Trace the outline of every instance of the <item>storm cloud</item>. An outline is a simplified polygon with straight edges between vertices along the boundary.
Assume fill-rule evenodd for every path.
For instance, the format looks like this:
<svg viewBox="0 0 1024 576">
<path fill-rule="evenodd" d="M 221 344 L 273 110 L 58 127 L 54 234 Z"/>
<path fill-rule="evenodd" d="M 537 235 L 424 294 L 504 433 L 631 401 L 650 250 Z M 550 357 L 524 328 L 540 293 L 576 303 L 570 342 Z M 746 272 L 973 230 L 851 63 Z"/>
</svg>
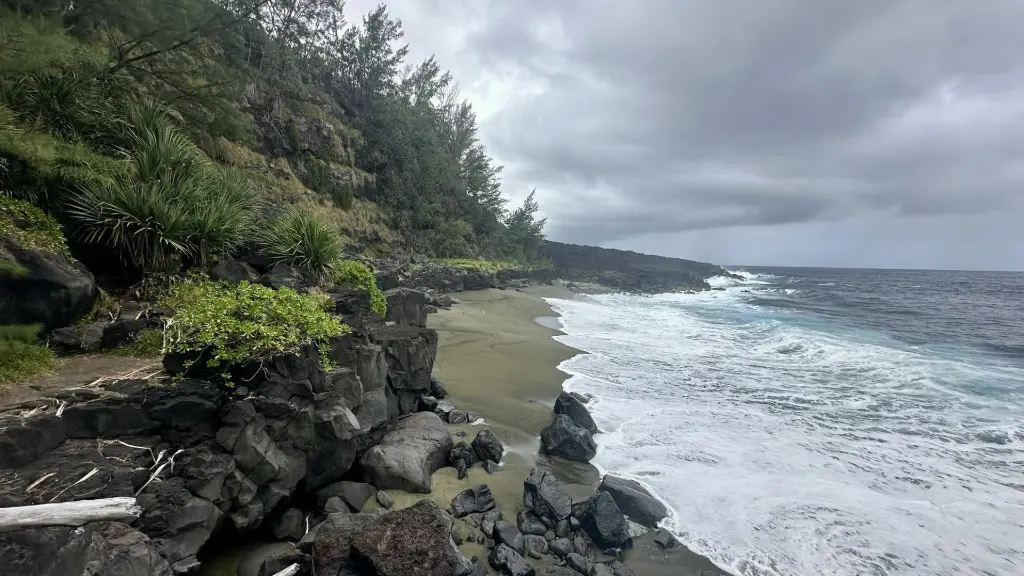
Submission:
<svg viewBox="0 0 1024 576">
<path fill-rule="evenodd" d="M 1024 256 L 1006 248 L 1024 240 L 1019 222 L 1024 216 L 1024 44 L 1024 4 L 1016 0 L 860 0 L 856 2 L 677 0 L 516 0 L 401 0 L 388 3 L 392 13 L 403 20 L 413 56 L 436 55 L 454 74 L 479 112 L 483 140 L 505 169 L 504 188 L 514 202 L 535 186 L 551 239 L 628 248 L 727 263 L 994 268 L 1024 268 Z M 354 2 L 349 12 L 365 12 L 370 6 Z"/>
</svg>

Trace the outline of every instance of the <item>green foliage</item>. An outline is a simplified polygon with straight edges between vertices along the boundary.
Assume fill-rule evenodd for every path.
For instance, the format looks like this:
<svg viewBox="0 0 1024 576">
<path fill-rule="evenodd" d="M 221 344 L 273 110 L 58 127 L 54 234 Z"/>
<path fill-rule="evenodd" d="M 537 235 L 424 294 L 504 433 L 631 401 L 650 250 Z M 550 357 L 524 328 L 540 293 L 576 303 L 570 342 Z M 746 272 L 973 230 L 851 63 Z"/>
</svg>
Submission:
<svg viewBox="0 0 1024 576">
<path fill-rule="evenodd" d="M 274 262 L 287 264 L 298 268 L 319 284 L 327 283 L 336 273 L 341 260 L 342 237 L 337 228 L 324 214 L 310 210 L 292 209 L 268 223 L 259 235 L 260 251 Z"/>
<path fill-rule="evenodd" d="M 37 325 L 23 326 L 9 326 L 0 326 L 0 390 L 13 383 L 21 382 L 52 370 L 56 363 L 53 353 L 46 347 L 38 343 L 36 339 L 41 327 Z"/>
<path fill-rule="evenodd" d="M 178 283 L 162 303 L 176 311 L 165 329 L 165 340 L 168 351 L 184 352 L 212 350 L 212 359 L 207 365 L 214 367 L 263 360 L 277 353 L 294 352 L 302 345 L 319 343 L 328 338 L 348 333 L 350 328 L 324 310 L 324 301 L 319 297 L 302 295 L 288 288 L 276 290 L 246 282 L 235 285 L 207 281 Z"/>
<path fill-rule="evenodd" d="M 359 262 L 344 259 L 338 266 L 334 281 L 338 285 L 345 286 L 367 290 L 371 297 L 371 308 L 382 317 L 386 314 L 386 300 L 384 294 L 377 285 L 374 273 L 365 265 Z"/>
<path fill-rule="evenodd" d="M 92 243 L 105 243 L 117 249 L 125 263 L 145 271 L 169 270 L 183 260 L 205 264 L 216 255 L 229 252 L 239 246 L 251 232 L 258 201 L 247 180 L 233 171 L 220 169 L 210 163 L 197 147 L 171 122 L 156 104 L 138 100 L 127 107 L 124 135 L 134 146 L 129 157 L 130 173 L 111 182 L 90 182 L 70 199 L 67 211 L 81 226 L 82 239 Z"/>
<path fill-rule="evenodd" d="M 496 273 L 502 270 L 520 267 L 513 262 L 466 259 L 439 259 L 435 261 L 457 268 L 478 270 L 487 273 Z"/>
<path fill-rule="evenodd" d="M 504 241 L 506 253 L 521 261 L 528 262 L 534 258 L 544 239 L 543 228 L 547 219 L 536 219 L 536 213 L 539 208 L 535 200 L 535 191 L 531 191 L 521 206 L 509 214 L 505 221 Z"/>
<path fill-rule="evenodd" d="M 61 227 L 55 220 L 28 202 L 9 197 L 0 192 L 0 239 L 8 241 L 24 248 L 56 253 L 70 256 Z"/>
<path fill-rule="evenodd" d="M 134 342 L 125 344 L 113 349 L 109 353 L 117 356 L 132 357 L 153 357 L 163 354 L 163 332 L 155 329 L 147 329 L 142 331 Z"/>
</svg>

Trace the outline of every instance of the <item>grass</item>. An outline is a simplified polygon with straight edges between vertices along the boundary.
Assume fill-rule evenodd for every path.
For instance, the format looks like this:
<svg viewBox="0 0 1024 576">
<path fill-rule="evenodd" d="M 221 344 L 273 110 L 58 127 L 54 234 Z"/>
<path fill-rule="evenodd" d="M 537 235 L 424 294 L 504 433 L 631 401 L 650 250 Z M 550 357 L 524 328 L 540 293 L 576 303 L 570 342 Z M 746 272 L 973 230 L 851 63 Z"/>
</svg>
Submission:
<svg viewBox="0 0 1024 576">
<path fill-rule="evenodd" d="M 134 342 L 120 346 L 114 349 L 109 351 L 109 353 L 116 356 L 131 357 L 138 357 L 140 358 L 158 356 L 163 354 L 164 337 L 162 330 L 152 329 L 147 329 L 142 331 Z"/>
<path fill-rule="evenodd" d="M 28 202 L 6 196 L 0 191 L 0 239 L 8 241 L 23 248 L 60 254 L 70 258 L 70 254 L 65 240 L 61 226 L 52 218 Z"/>
<path fill-rule="evenodd" d="M 56 364 L 56 360 L 51 350 L 36 341 L 40 328 L 37 324 L 29 326 L 0 326 L 0 391 L 12 384 L 26 381 L 32 378 L 52 371 Z"/>
<path fill-rule="evenodd" d="M 522 267 L 516 263 L 505 261 L 497 261 L 470 259 L 436 259 L 433 261 L 457 268 L 466 269 L 472 269 L 487 273 L 496 273 L 503 270 Z"/>
<path fill-rule="evenodd" d="M 341 251 L 344 241 L 336 226 L 319 211 L 292 209 L 267 224 L 258 238 L 262 253 L 274 262 L 288 264 L 301 270 L 318 284 L 324 284 L 334 277 L 341 262 Z"/>
</svg>

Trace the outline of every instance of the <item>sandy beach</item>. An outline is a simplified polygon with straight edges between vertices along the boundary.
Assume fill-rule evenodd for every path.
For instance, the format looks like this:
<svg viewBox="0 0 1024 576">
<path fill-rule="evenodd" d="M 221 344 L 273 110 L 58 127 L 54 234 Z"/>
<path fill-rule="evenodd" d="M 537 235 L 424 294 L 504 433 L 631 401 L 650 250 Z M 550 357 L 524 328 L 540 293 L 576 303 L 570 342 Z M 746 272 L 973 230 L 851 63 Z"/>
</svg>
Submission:
<svg viewBox="0 0 1024 576">
<path fill-rule="evenodd" d="M 471 467 L 467 478 L 458 481 L 454 467 L 443 468 L 434 474 L 431 499 L 446 507 L 457 493 L 476 484 L 487 483 L 504 516 L 512 520 L 522 507 L 523 480 L 534 466 L 553 471 L 573 498 L 583 499 L 592 495 L 601 477 L 594 466 L 553 459 L 539 453 L 539 433 L 553 419 L 552 406 L 568 376 L 556 368 L 559 363 L 579 352 L 552 339 L 558 332 L 550 321 L 537 321 L 538 317 L 550 319 L 555 314 L 543 298 L 572 298 L 578 296 L 559 286 L 536 286 L 517 291 L 484 290 L 456 294 L 462 303 L 431 316 L 428 324 L 439 332 L 439 347 L 433 373 L 445 383 L 451 399 L 460 409 L 482 416 L 485 422 L 474 425 L 452 426 L 454 433 L 465 432 L 467 443 L 482 426 L 489 428 L 506 446 L 503 470 L 491 476 L 480 466 Z M 626 553 L 626 561 L 638 576 L 699 576 L 703 570 L 717 570 L 713 564 L 681 547 L 669 552 L 662 551 L 647 535 L 636 538 L 634 548 Z M 466 543 L 461 547 L 467 556 L 487 554 L 482 545 Z M 400 505 L 410 504 L 424 495 L 395 494 Z"/>
</svg>

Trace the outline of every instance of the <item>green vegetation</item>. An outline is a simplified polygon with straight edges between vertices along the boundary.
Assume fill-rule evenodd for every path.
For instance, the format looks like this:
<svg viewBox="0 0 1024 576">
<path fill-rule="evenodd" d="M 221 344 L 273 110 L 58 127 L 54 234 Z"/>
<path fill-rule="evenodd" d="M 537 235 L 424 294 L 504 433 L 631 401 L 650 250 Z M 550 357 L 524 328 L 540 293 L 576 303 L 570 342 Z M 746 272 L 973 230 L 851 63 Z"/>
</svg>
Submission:
<svg viewBox="0 0 1024 576">
<path fill-rule="evenodd" d="M 266 227 L 258 236 L 262 252 L 274 262 L 288 264 L 302 270 L 307 276 L 318 284 L 324 284 L 336 274 L 341 260 L 342 237 L 336 226 L 321 214 L 313 211 L 293 209 L 269 222 Z"/>
<path fill-rule="evenodd" d="M 0 240 L 8 241 L 20 247 L 70 256 L 61 227 L 55 220 L 28 202 L 9 197 L 0 192 Z"/>
<path fill-rule="evenodd" d="M 502 270 L 516 268 L 516 263 L 505 261 L 496 261 L 469 259 L 437 259 L 436 261 L 443 264 L 457 268 L 478 270 L 487 273 L 496 273 Z"/>
<path fill-rule="evenodd" d="M 163 331 L 154 329 L 147 329 L 142 331 L 134 342 L 122 345 L 109 351 L 109 353 L 117 356 L 134 357 L 152 357 L 162 355 L 163 351 Z"/>
<path fill-rule="evenodd" d="M 41 328 L 37 325 L 29 326 L 0 326 L 0 391 L 13 383 L 21 382 L 52 370 L 56 363 L 53 353 L 46 347 L 38 343 L 36 339 Z"/>
<path fill-rule="evenodd" d="M 302 295 L 288 288 L 276 290 L 242 281 L 236 286 L 208 281 L 189 281 L 173 285 L 162 303 L 176 311 L 165 329 L 165 340 L 168 351 L 185 352 L 212 350 L 212 359 L 207 363 L 211 368 L 265 359 L 277 353 L 294 352 L 302 345 L 321 342 L 328 338 L 348 333 L 351 329 L 326 312 L 323 297 Z"/>
<path fill-rule="evenodd" d="M 344 260 L 338 266 L 334 281 L 339 285 L 363 289 L 370 293 L 372 310 L 382 317 L 386 314 L 386 298 L 376 283 L 376 279 L 372 271 L 365 265 L 359 262 Z"/>
</svg>

